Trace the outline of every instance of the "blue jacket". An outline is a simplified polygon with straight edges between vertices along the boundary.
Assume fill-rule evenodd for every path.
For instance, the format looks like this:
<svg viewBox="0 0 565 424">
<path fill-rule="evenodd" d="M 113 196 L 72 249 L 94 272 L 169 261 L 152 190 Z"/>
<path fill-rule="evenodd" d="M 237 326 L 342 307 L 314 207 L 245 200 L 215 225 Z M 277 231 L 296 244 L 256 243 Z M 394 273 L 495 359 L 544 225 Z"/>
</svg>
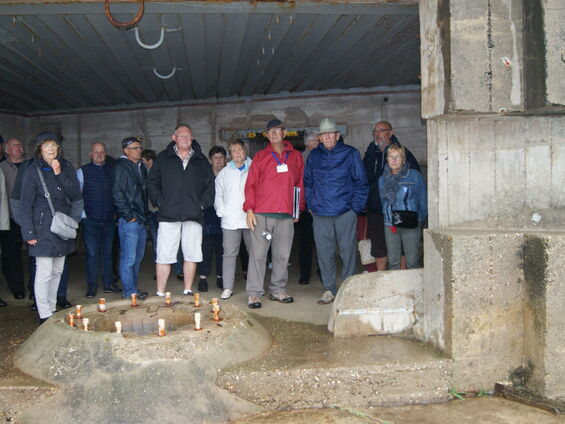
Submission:
<svg viewBox="0 0 565 424">
<path fill-rule="evenodd" d="M 378 184 L 381 204 L 384 217 L 384 222 L 386 226 L 392 226 L 392 210 L 408 210 L 417 212 L 419 223 L 421 227 L 427 216 L 427 192 L 425 183 L 421 173 L 415 169 L 411 169 L 407 162 L 400 171 L 400 177 L 396 194 L 396 200 L 393 204 L 386 198 L 385 185 L 387 179 L 392 177 L 390 169 L 387 164 Z"/>
<path fill-rule="evenodd" d="M 344 143 L 341 136 L 333 150 L 328 150 L 321 144 L 310 152 L 306 163 L 304 182 L 307 206 L 314 215 L 325 216 L 339 216 L 350 210 L 357 213 L 363 210 L 367 201 L 368 189 L 368 184 L 360 154 L 357 149 Z"/>
<path fill-rule="evenodd" d="M 82 173 L 82 192 L 84 203 L 84 211 L 87 218 L 97 223 L 108 223 L 114 221 L 115 212 L 114 208 L 112 191 L 113 183 L 113 174 L 114 168 L 112 163 L 106 163 L 100 166 L 92 162 L 82 166 L 80 169 Z"/>
<path fill-rule="evenodd" d="M 375 142 L 371 142 L 366 151 L 363 161 L 368 181 L 370 186 L 367 207 L 368 210 L 376 213 L 381 213 L 382 207 L 379 194 L 378 185 L 379 179 L 383 172 L 386 165 L 386 153 L 390 145 L 383 152 Z M 412 153 L 405 147 L 406 159 L 412 169 L 421 172 L 420 166 Z M 394 134 L 391 139 L 391 145 L 394 144 L 401 145 Z"/>
</svg>

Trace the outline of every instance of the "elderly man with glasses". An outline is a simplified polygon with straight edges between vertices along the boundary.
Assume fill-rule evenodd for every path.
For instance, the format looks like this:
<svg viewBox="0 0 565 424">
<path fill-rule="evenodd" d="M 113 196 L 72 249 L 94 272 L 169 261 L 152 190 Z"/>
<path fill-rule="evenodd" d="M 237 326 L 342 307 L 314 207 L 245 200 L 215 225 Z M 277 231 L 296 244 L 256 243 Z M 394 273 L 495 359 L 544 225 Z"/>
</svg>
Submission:
<svg viewBox="0 0 565 424">
<path fill-rule="evenodd" d="M 381 201 L 379 195 L 378 182 L 379 178 L 383 173 L 387 161 L 386 157 L 388 149 L 392 144 L 400 144 L 394 133 L 391 123 L 386 121 L 379 121 L 374 126 L 372 131 L 374 139 L 367 148 L 363 161 L 369 184 L 369 194 L 367 204 L 367 212 L 368 226 L 367 230 L 368 236 L 371 241 L 371 255 L 376 258 L 376 266 L 378 271 L 387 269 L 387 253 L 384 229 L 384 220 Z M 412 169 L 415 169 L 420 172 L 420 167 L 414 155 L 406 148 L 406 160 Z"/>
<path fill-rule="evenodd" d="M 123 154 L 115 164 L 113 186 L 112 192 L 118 220 L 118 229 L 120 241 L 120 277 L 123 288 L 122 296 L 126 298 L 135 293 L 141 299 L 147 298 L 147 292 L 139 291 L 137 287 L 140 265 L 144 255 L 147 232 L 145 226 L 148 211 L 146 185 L 147 171 L 141 160 L 142 154 L 141 139 L 136 137 L 128 137 L 122 140 Z"/>
<path fill-rule="evenodd" d="M 286 132 L 282 122 L 276 118 L 266 124 L 266 135 L 269 142 L 266 148 L 256 153 L 250 168 L 245 187 L 245 201 L 242 208 L 247 214 L 246 220 L 251 233 L 251 248 L 247 282 L 248 308 L 261 308 L 260 296 L 263 292 L 267 253 L 270 246 L 272 255 L 272 273 L 269 287 L 270 293 L 269 299 L 283 303 L 292 303 L 294 299 L 286 291 L 288 276 L 288 260 L 290 255 L 294 233 L 293 220 L 297 223 L 298 209 L 304 210 L 303 161 L 301 154 L 285 138 Z"/>
</svg>

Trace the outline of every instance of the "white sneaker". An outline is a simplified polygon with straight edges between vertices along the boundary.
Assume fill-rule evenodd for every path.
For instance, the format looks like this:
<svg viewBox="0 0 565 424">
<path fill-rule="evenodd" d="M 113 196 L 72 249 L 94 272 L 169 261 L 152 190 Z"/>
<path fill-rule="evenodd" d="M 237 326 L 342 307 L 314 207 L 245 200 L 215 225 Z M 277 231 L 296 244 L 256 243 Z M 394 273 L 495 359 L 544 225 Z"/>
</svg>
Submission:
<svg viewBox="0 0 565 424">
<path fill-rule="evenodd" d="M 322 297 L 316 302 L 320 305 L 323 305 L 328 304 L 334 301 L 335 297 L 332 293 L 332 292 L 327 290 L 323 293 Z"/>
<path fill-rule="evenodd" d="M 228 289 L 224 289 L 220 297 L 222 299 L 228 299 L 232 296 L 233 292 L 232 290 Z"/>
</svg>

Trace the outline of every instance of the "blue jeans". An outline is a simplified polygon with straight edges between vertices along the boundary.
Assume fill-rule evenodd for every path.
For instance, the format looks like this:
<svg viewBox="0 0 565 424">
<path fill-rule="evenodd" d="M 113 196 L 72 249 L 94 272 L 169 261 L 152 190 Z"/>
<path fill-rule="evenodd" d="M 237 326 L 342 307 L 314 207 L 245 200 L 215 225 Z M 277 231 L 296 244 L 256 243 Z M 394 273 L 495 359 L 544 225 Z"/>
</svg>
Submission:
<svg viewBox="0 0 565 424">
<path fill-rule="evenodd" d="M 105 288 L 111 287 L 113 283 L 112 260 L 112 249 L 114 234 L 114 222 L 100 223 L 95 222 L 87 218 L 82 220 L 83 233 L 83 237 L 86 253 L 86 277 L 88 289 L 95 291 L 97 288 L 97 281 L 98 271 L 102 269 L 103 283 Z"/>
<path fill-rule="evenodd" d="M 120 241 L 120 267 L 119 271 L 123 289 L 123 297 L 129 297 L 134 293 L 138 293 L 137 285 L 140 266 L 142 260 L 144 256 L 147 233 L 145 225 L 135 222 L 128 222 L 121 218 L 118 221 L 118 229 Z"/>
</svg>

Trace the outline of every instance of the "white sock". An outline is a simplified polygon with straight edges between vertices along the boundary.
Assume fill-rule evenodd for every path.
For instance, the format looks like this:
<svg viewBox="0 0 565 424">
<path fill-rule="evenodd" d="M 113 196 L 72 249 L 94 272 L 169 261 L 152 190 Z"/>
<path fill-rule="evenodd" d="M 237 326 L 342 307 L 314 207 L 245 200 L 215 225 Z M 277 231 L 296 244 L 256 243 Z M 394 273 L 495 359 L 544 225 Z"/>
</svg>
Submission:
<svg viewBox="0 0 565 424">
<path fill-rule="evenodd" d="M 156 296 L 164 297 L 165 295 L 165 293 L 157 291 L 156 294 Z"/>
</svg>

